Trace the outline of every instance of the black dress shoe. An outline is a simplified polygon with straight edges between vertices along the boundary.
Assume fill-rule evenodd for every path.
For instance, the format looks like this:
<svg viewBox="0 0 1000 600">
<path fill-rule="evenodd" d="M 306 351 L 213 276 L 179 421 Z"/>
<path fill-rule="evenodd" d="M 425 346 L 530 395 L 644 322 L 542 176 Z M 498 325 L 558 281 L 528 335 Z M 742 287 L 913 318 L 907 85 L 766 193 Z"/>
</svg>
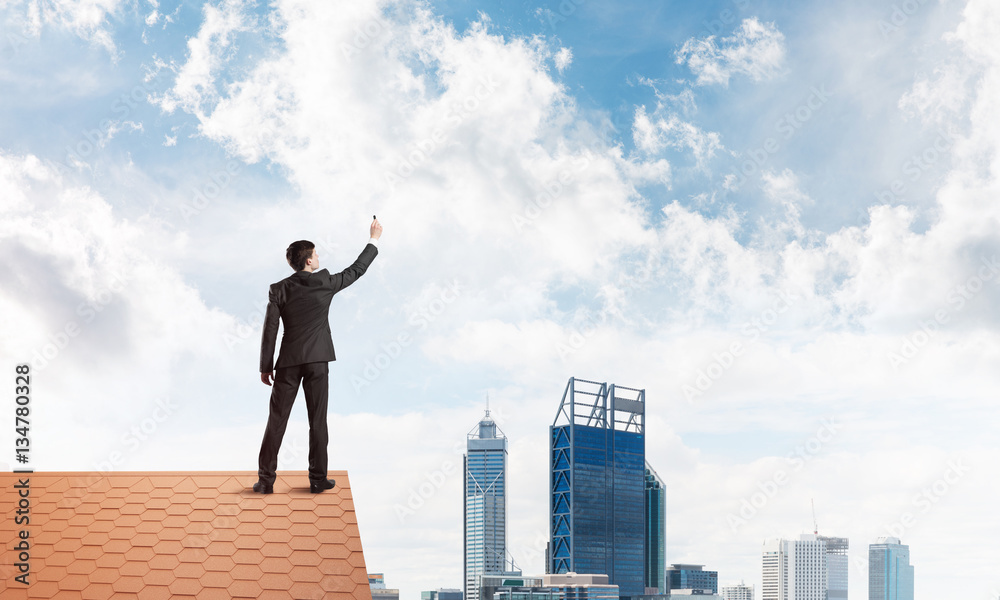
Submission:
<svg viewBox="0 0 1000 600">
<path fill-rule="evenodd" d="M 273 485 L 266 484 L 263 482 L 259 481 L 253 485 L 253 491 L 258 493 L 265 494 L 273 494 Z"/>
<path fill-rule="evenodd" d="M 320 493 L 326 490 L 335 488 L 335 481 L 330 479 L 329 479 L 318 482 L 310 482 L 310 493 Z"/>
</svg>

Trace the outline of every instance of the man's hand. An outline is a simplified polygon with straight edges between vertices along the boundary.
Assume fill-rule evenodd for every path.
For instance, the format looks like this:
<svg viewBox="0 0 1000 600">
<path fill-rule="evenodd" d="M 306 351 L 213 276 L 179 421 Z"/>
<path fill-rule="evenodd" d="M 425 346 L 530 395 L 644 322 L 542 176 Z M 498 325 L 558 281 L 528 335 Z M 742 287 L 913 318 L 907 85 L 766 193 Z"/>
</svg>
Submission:
<svg viewBox="0 0 1000 600">
<path fill-rule="evenodd" d="M 376 240 L 380 238 L 382 231 L 382 226 L 376 218 L 373 221 L 370 228 L 370 237 L 375 238 Z"/>
<path fill-rule="evenodd" d="M 261 380 L 265 385 L 272 386 L 271 382 L 273 379 L 273 372 L 263 372 L 259 375 L 261 376 Z"/>
</svg>

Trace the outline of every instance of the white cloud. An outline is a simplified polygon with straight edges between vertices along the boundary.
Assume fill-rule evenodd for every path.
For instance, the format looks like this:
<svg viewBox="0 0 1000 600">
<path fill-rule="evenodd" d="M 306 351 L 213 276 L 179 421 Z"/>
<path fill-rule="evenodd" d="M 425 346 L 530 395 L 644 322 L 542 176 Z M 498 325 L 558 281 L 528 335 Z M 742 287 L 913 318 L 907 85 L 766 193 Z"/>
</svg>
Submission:
<svg viewBox="0 0 1000 600">
<path fill-rule="evenodd" d="M 558 50 L 554 56 L 554 60 L 556 67 L 559 72 L 562 72 L 571 64 L 573 55 L 571 49 L 564 47 Z"/>
<path fill-rule="evenodd" d="M 0 276 L 3 336 L 0 353 L 6 360 L 32 363 L 34 372 L 45 381 L 46 394 L 74 400 L 43 411 L 43 431 L 57 439 L 75 439 L 82 422 L 107 435 L 135 419 L 158 397 L 179 395 L 173 367 L 192 357 L 213 357 L 222 370 L 229 354 L 223 336 L 233 329 L 234 318 L 206 306 L 195 289 L 186 283 L 176 270 L 159 262 L 162 250 L 173 242 L 154 222 L 130 222 L 117 216 L 109 203 L 88 188 L 72 184 L 32 156 L 0 155 L 0 184 L 5 200 L 0 206 L 0 242 L 6 258 Z M 57 465 L 64 450 L 50 444 L 36 451 L 36 461 Z M 104 442 L 79 458 L 92 461 Z M 201 377 L 188 371 L 189 382 Z M 95 462 L 77 466 L 94 469 Z M 103 385 L 83 383 L 101 380 Z"/>
<path fill-rule="evenodd" d="M 919 115 L 924 122 L 939 123 L 952 119 L 965 105 L 968 99 L 967 81 L 972 74 L 968 68 L 964 68 L 960 65 L 950 65 L 947 67 L 936 69 L 933 76 L 924 76 L 915 81 L 912 87 L 900 99 L 898 105 L 901 111 L 909 115 Z"/>
<path fill-rule="evenodd" d="M 669 189 L 670 185 L 672 169 L 670 163 L 666 160 L 662 158 L 648 161 L 643 161 L 632 159 L 622 161 L 621 167 L 625 176 L 629 179 L 639 184 L 646 183 L 653 183 L 660 184 Z"/>
<path fill-rule="evenodd" d="M 206 3 L 203 8 L 204 20 L 197 36 L 188 39 L 188 53 L 185 63 L 178 69 L 173 88 L 155 101 L 167 112 L 172 112 L 178 108 L 191 112 L 200 113 L 204 104 L 215 102 L 217 95 L 215 78 L 226 61 L 226 53 L 230 48 L 235 34 L 249 30 L 253 25 L 253 20 L 246 10 L 248 3 L 244 0 L 222 0 L 218 6 Z"/>
<path fill-rule="evenodd" d="M 151 26 L 157 23 L 162 16 L 159 11 L 159 4 L 158 0 L 146 0 L 151 10 L 146 16 L 144 20 L 147 27 Z"/>
<path fill-rule="evenodd" d="M 727 86 L 731 77 L 738 74 L 747 75 L 755 81 L 770 79 L 781 72 L 785 56 L 784 36 L 773 23 L 762 22 L 755 17 L 743 20 L 734 35 L 717 40 L 715 36 L 688 39 L 675 54 L 677 64 L 685 64 L 697 77 L 696 84 L 701 85 L 721 84 Z"/>
<path fill-rule="evenodd" d="M 789 239 L 806 240 L 808 235 L 800 221 L 803 205 L 812 205 L 812 200 L 801 190 L 797 176 L 788 168 L 779 173 L 768 171 L 763 172 L 761 177 L 764 196 L 783 209 L 784 215 L 780 220 L 771 214 L 766 214 L 760 218 L 765 221 L 760 228 L 762 236 L 781 236 L 783 244 Z"/>
<path fill-rule="evenodd" d="M 7 0 L 0 5 L 7 13 L 8 23 L 18 28 L 27 35 L 39 37 L 44 26 L 63 28 L 95 45 L 105 48 L 113 57 L 117 55 L 117 49 L 113 39 L 109 20 L 119 14 L 125 4 L 124 0 Z"/>
<path fill-rule="evenodd" d="M 633 139 L 637 147 L 645 153 L 655 154 L 667 147 L 690 151 L 699 169 L 706 169 L 708 161 L 724 148 L 717 132 L 706 132 L 694 124 L 681 120 L 677 114 L 659 115 L 661 114 L 648 115 L 645 106 L 638 106 L 636 110 L 633 125 Z"/>
<path fill-rule="evenodd" d="M 522 268 L 504 247 L 521 247 L 535 255 L 546 278 L 591 276 L 593 263 L 643 240 L 641 211 L 633 202 L 632 174 L 644 181 L 667 178 L 669 165 L 626 163 L 616 154 L 587 151 L 573 133 L 576 106 L 547 72 L 548 49 L 531 40 L 501 38 L 480 22 L 459 36 L 452 27 L 419 8 L 403 22 L 382 14 L 375 3 L 353 3 L 351 7 L 319 5 L 304 12 L 285 4 L 278 11 L 286 51 L 264 60 L 216 99 L 197 93 L 181 107 L 199 116 L 201 132 L 251 162 L 266 158 L 282 166 L 303 190 L 304 202 L 340 212 L 339 222 L 356 222 L 375 211 L 407 225 L 397 231 L 400 246 L 420 253 L 444 251 L 444 244 L 488 238 L 499 241 L 495 248 L 482 247 L 484 264 L 503 273 Z M 197 89 L 216 89 L 207 69 L 195 67 L 219 61 L 193 55 L 178 73 L 202 72 Z M 216 24 L 210 21 L 196 39 L 205 39 Z M 179 74 L 174 95 L 181 98 L 182 78 Z M 452 200 L 442 203 L 442 188 Z M 351 202 L 321 200 L 333 197 Z"/>
<path fill-rule="evenodd" d="M 502 341 L 552 330 L 568 316 L 554 311 L 544 292 L 520 308 L 529 318 L 496 313 L 502 282 L 523 277 L 536 289 L 548 290 L 569 283 L 587 286 L 595 298 L 622 314 L 645 314 L 655 325 L 679 318 L 701 323 L 721 319 L 736 327 L 763 311 L 777 292 L 790 291 L 802 299 L 793 312 L 797 326 L 858 328 L 889 337 L 879 343 L 885 353 L 924 318 L 947 304 L 948 291 L 974 273 L 978 260 L 968 261 L 967 232 L 987 229 L 961 206 L 985 199 L 971 173 L 954 179 L 940 192 L 941 218 L 924 232 L 915 232 L 913 212 L 903 207 L 873 207 L 870 223 L 824 234 L 801 224 L 802 207 L 810 201 L 799 177 L 788 171 L 766 173 L 763 190 L 779 209 L 759 225 L 735 212 L 709 217 L 673 202 L 663 209 L 658 227 L 649 227 L 638 208 L 632 183 L 670 177 L 667 162 L 637 163 L 611 151 L 600 153 L 580 149 L 569 125 L 577 116 L 572 102 L 544 70 L 545 50 L 525 41 L 500 39 L 480 23 L 461 36 L 426 12 L 419 12 L 401 23 L 362 3 L 343 15 L 322 6 L 304 14 L 282 7 L 287 52 L 262 62 L 199 113 L 204 133 L 251 161 L 266 158 L 284 167 L 303 191 L 302 206 L 339 215 L 338 221 L 359 221 L 374 209 L 407 226 L 393 231 L 394 243 L 407 257 L 441 256 L 443 272 L 465 272 L 464 284 L 481 291 L 469 309 L 475 320 L 446 319 L 443 336 L 421 348 L 437 358 L 507 356 Z M 688 44 L 685 58 L 705 81 L 727 81 L 734 73 L 775 74 L 783 57 L 783 37 L 774 26 L 750 18 L 733 37 Z M 634 131 L 637 147 L 650 153 L 669 147 L 689 149 L 700 162 L 722 148 L 718 137 L 670 114 L 652 115 L 637 108 Z M 619 287 L 604 287 L 635 255 L 652 256 L 659 269 L 647 284 L 622 296 Z M 495 240 L 495 247 L 477 246 L 478 269 L 470 269 L 447 248 L 484 239 Z M 420 266 L 402 260 L 386 277 L 405 279 Z M 983 309 L 982 298 L 954 317 L 966 318 Z M 969 143 L 955 151 L 983 157 L 982 148 Z M 472 339 L 488 349 L 493 338 L 499 346 L 484 355 L 470 345 Z M 889 368 L 884 355 L 873 374 Z M 297 40 L 322 40 L 318 49 Z M 511 225 L 512 215 L 522 219 L 520 229 Z M 359 42 L 367 24 L 371 34 Z M 512 369 L 509 358 L 498 368 Z"/>
</svg>

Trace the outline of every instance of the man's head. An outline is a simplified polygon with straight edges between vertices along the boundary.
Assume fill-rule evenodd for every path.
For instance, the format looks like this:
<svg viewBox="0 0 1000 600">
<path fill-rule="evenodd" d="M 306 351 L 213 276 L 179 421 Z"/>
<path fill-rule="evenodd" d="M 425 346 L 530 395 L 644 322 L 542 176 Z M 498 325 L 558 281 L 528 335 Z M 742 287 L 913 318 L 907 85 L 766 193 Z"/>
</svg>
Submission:
<svg viewBox="0 0 1000 600">
<path fill-rule="evenodd" d="M 296 271 L 306 270 L 311 271 L 315 270 L 318 266 L 318 256 L 313 243 L 305 240 L 301 240 L 292 243 L 286 251 L 286 259 L 291 267 Z"/>
</svg>

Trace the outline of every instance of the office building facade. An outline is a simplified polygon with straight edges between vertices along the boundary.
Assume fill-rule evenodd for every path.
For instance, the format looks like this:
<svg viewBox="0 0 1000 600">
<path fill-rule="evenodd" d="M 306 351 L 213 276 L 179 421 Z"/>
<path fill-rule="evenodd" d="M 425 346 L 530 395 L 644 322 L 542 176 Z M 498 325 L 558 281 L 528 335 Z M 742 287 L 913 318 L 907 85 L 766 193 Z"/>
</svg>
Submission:
<svg viewBox="0 0 1000 600">
<path fill-rule="evenodd" d="M 399 600 L 399 590 L 387 588 L 384 581 L 384 573 L 368 573 L 368 577 L 370 589 L 373 600 Z"/>
<path fill-rule="evenodd" d="M 721 587 L 720 595 L 723 600 L 754 600 L 754 586 L 742 583 L 735 585 Z"/>
<path fill-rule="evenodd" d="M 827 600 L 847 600 L 848 596 L 849 556 L 848 558 L 849 542 L 848 538 L 817 536 L 817 538 L 825 543 L 827 570 Z"/>
<path fill-rule="evenodd" d="M 910 563 L 909 548 L 901 543 L 898 537 L 882 537 L 869 546 L 869 600 L 914 600 L 914 568 Z"/>
<path fill-rule="evenodd" d="M 647 594 L 665 594 L 667 589 L 665 573 L 666 501 L 666 489 L 663 481 L 647 461 L 645 470 L 645 585 Z"/>
<path fill-rule="evenodd" d="M 677 595 L 676 590 L 685 591 L 689 590 L 692 595 L 718 594 L 718 573 L 714 571 L 705 571 L 703 565 L 681 564 L 672 564 L 666 571 L 666 579 L 671 595 Z"/>
<path fill-rule="evenodd" d="M 421 591 L 421 600 L 464 600 L 463 595 L 464 597 L 463 591 L 459 589 L 441 588 L 437 590 L 425 591 Z"/>
<path fill-rule="evenodd" d="M 484 578 L 484 600 L 620 600 L 618 586 L 609 584 L 607 575 L 569 573 L 567 574 L 547 574 L 541 577 L 525 577 L 520 579 L 512 577 L 498 578 Z"/>
<path fill-rule="evenodd" d="M 464 457 L 464 550 L 465 600 L 480 600 L 477 582 L 481 576 L 489 574 L 500 574 L 505 572 L 507 549 L 506 545 L 507 493 L 506 479 L 508 455 L 506 438 L 496 425 L 487 409 L 484 417 L 467 437 L 467 452 Z"/>
<path fill-rule="evenodd" d="M 804 534 L 797 540 L 776 539 L 765 542 L 762 555 L 762 600 L 826 600 L 827 592 L 827 560 L 826 543 L 814 534 Z"/>
<path fill-rule="evenodd" d="M 577 573 L 608 574 L 610 585 L 617 585 L 622 596 L 639 596 L 645 592 L 645 398 L 643 390 L 571 378 L 568 383 L 550 432 L 550 536 L 547 571 L 552 574 Z"/>
</svg>

